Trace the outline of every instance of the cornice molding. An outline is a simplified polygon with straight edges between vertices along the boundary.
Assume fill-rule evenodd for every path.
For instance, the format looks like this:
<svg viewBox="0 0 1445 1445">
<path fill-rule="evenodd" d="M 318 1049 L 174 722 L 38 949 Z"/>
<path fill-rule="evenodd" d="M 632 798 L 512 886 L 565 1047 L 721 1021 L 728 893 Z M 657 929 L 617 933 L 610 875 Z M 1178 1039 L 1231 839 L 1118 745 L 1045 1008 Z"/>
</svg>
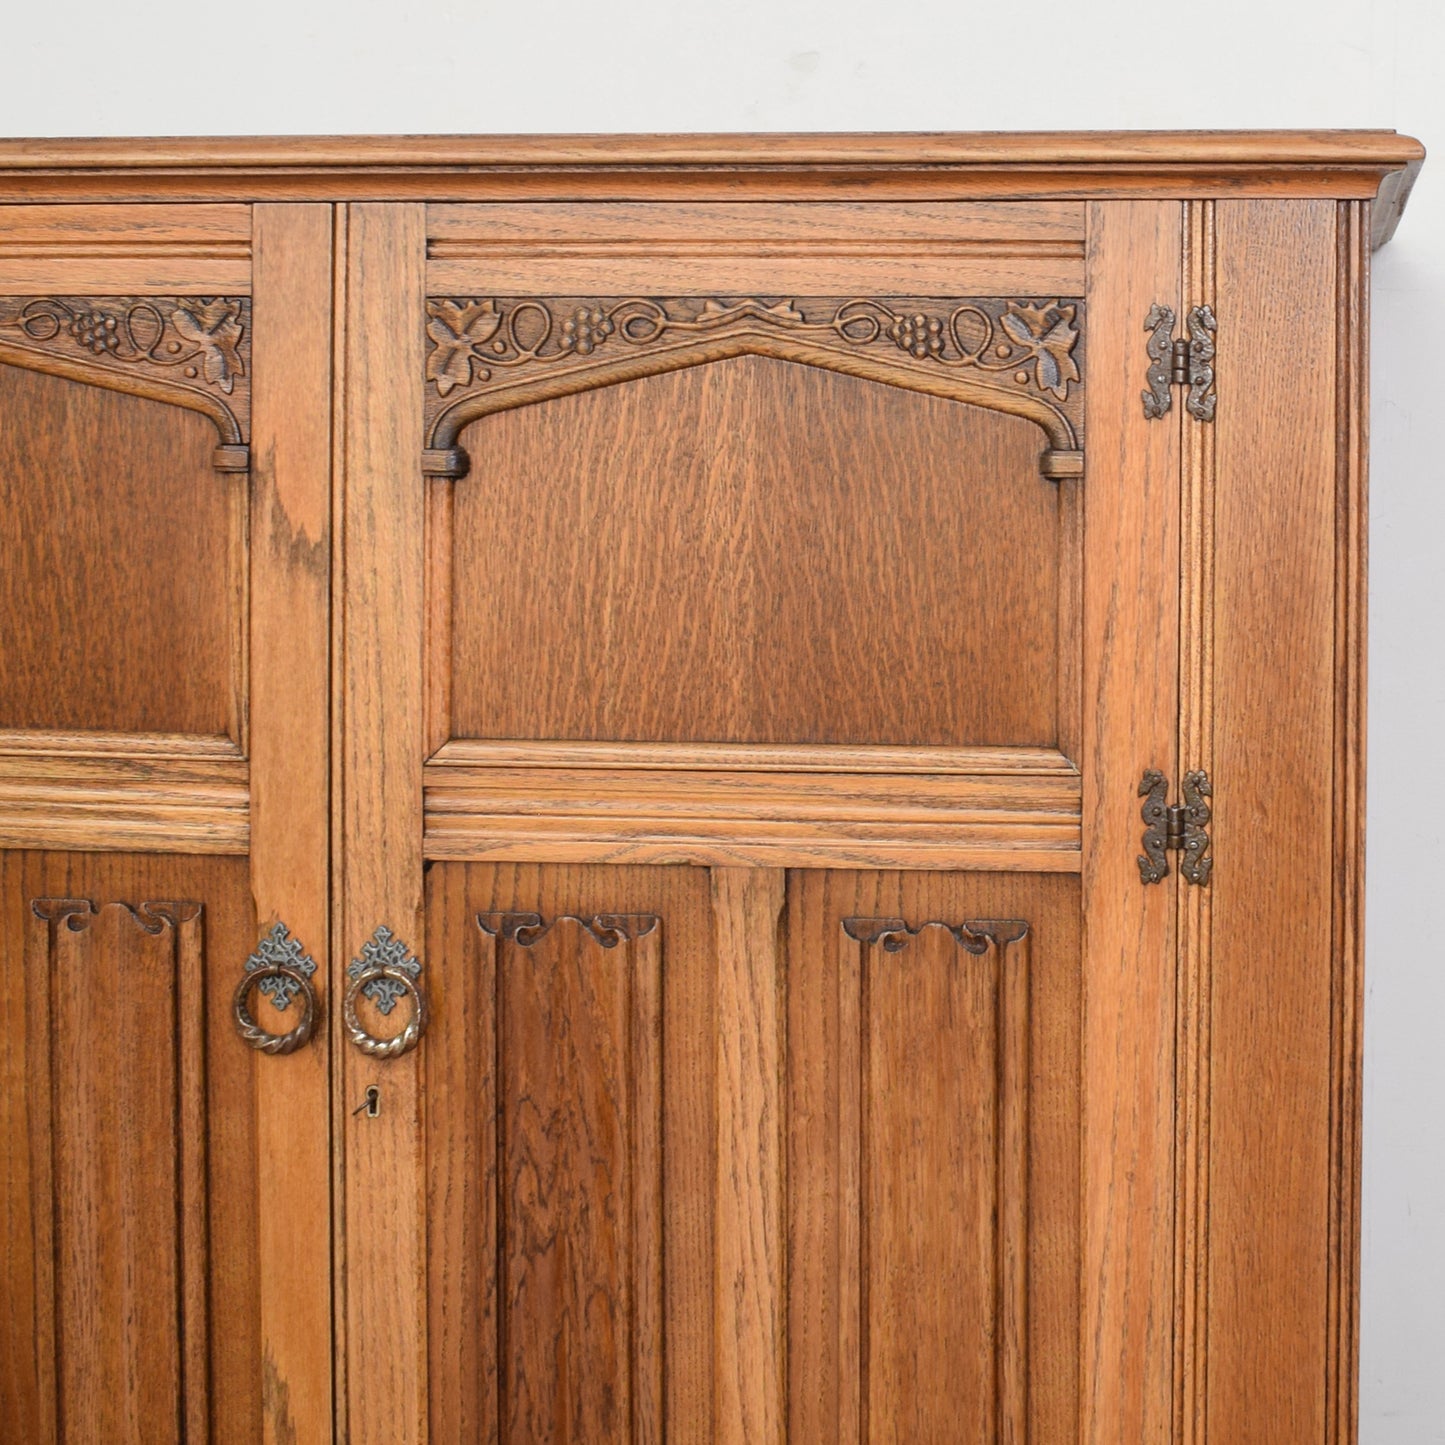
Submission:
<svg viewBox="0 0 1445 1445">
<path fill-rule="evenodd" d="M 1417 141 L 1387 130 L 1252 131 L 504 136 L 0 140 L 0 201 L 88 199 L 371 199 L 644 198 L 674 189 L 696 199 L 897 197 L 1179 195 L 1308 195 L 1379 200 L 1376 244 L 1392 230 L 1425 152 Z"/>
</svg>

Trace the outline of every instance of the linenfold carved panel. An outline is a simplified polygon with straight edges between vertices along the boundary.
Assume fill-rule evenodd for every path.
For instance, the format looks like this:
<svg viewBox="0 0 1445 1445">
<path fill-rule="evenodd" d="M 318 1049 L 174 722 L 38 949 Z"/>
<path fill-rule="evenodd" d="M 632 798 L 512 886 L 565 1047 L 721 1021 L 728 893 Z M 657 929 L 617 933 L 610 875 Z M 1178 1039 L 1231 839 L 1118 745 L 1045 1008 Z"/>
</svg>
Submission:
<svg viewBox="0 0 1445 1445">
<path fill-rule="evenodd" d="M 102 1441 L 138 1438 L 136 1420 L 147 1438 L 206 1439 L 210 1415 L 207 1240 L 207 1103 L 202 908 L 195 902 L 105 903 L 76 899 L 33 899 L 24 973 L 29 1032 L 26 1051 L 32 1168 L 31 1214 L 37 1278 L 40 1438 Z"/>
<path fill-rule="evenodd" d="M 839 1076 L 845 1095 L 861 1102 L 844 1113 L 840 1200 L 840 1238 L 850 1241 L 857 1262 L 844 1265 L 839 1329 L 851 1345 L 839 1362 L 841 1394 L 859 1412 L 855 1438 L 872 1439 L 868 1421 L 885 1421 L 896 1438 L 1023 1441 L 1028 1434 L 1028 1105 L 1030 1034 L 1028 924 L 1018 920 L 908 923 L 899 918 L 847 918 L 840 982 Z M 917 1340 L 927 1337 L 954 1363 L 947 1379 L 921 1368 Z"/>
<path fill-rule="evenodd" d="M 808 364 L 1010 412 L 1037 422 L 1049 439 L 1042 467 L 1048 476 L 1074 476 L 1082 473 L 1083 365 L 1082 299 L 920 298 L 652 297 L 433 297 L 427 301 L 426 424 L 428 475 L 464 476 L 468 461 L 456 445 L 465 424 L 492 411 L 702 362 L 751 353 Z"/>
<path fill-rule="evenodd" d="M 250 418 L 250 299 L 242 297 L 78 296 L 0 296 L 0 362 L 45 371 L 84 383 L 127 392 L 200 411 L 213 421 L 221 437 L 215 465 L 222 470 L 245 470 Z"/>
<path fill-rule="evenodd" d="M 496 1333 L 481 1343 L 484 1376 L 497 1380 L 498 1440 L 662 1440 L 662 957 L 660 920 L 655 914 L 544 918 L 534 913 L 477 914 L 482 943 L 469 1034 L 479 1045 L 465 1069 L 487 1095 L 481 1106 L 497 1132 L 494 1150 L 478 1158 L 486 1174 L 464 1186 L 496 1195 L 480 1207 L 493 1228 L 473 1245 L 495 1264 L 494 1301 L 485 1312 Z"/>
</svg>

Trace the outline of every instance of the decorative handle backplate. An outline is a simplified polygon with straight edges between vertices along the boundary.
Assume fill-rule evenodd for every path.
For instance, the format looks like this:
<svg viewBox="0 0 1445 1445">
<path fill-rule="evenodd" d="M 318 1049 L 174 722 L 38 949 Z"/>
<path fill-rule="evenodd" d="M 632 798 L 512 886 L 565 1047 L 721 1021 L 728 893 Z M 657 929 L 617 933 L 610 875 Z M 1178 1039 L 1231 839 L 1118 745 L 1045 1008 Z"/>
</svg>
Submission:
<svg viewBox="0 0 1445 1445">
<path fill-rule="evenodd" d="M 319 1016 L 318 999 L 310 977 L 316 972 L 316 964 L 303 950 L 299 940 L 291 938 L 285 924 L 278 922 L 261 940 L 256 950 L 248 959 L 233 998 L 233 1017 L 239 1035 L 250 1047 L 269 1055 L 286 1055 L 302 1047 L 312 1035 Z M 250 991 L 257 987 L 269 998 L 278 1010 L 286 1011 L 294 1000 L 300 998 L 301 1016 L 296 1026 L 288 1032 L 276 1034 L 261 1028 L 249 1010 Z"/>
<path fill-rule="evenodd" d="M 415 1048 L 424 1034 L 428 1019 L 425 995 L 420 984 L 421 964 L 409 954 L 405 944 L 384 927 L 379 927 L 347 968 L 351 981 L 343 1001 L 343 1023 L 350 1041 L 366 1055 L 384 1059 L 397 1057 Z M 389 1015 L 403 997 L 410 997 L 411 1016 L 402 1032 L 390 1038 L 378 1038 L 365 1030 L 359 1020 L 356 1002 L 364 994 L 383 1015 Z"/>
</svg>

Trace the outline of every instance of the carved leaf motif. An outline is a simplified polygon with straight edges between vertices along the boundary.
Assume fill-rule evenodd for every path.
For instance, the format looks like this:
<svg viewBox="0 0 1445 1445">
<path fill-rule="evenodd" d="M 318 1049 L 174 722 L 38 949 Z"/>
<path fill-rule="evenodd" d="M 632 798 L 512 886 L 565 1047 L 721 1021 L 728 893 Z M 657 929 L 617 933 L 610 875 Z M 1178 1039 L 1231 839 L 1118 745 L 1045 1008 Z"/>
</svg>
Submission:
<svg viewBox="0 0 1445 1445">
<path fill-rule="evenodd" d="M 597 363 L 617 377 L 643 355 L 696 338 L 704 350 L 723 339 L 736 340 L 782 336 L 837 357 L 867 352 L 903 386 L 920 373 L 972 373 L 959 389 L 999 397 L 1002 410 L 1021 410 L 1014 398 L 1028 398 L 1028 415 L 1047 430 L 1057 451 L 1076 452 L 1082 421 L 1083 301 L 1061 298 L 785 297 L 545 296 L 474 298 L 431 297 L 427 301 L 426 430 L 430 475 L 455 475 L 465 453 L 456 448 L 458 429 L 474 416 L 506 407 L 505 393 L 527 383 L 534 395 L 551 393 L 544 374 L 549 370 L 568 391 L 577 388 L 594 352 L 603 351 Z M 497 406 L 476 407 L 488 392 L 498 397 Z"/>
<path fill-rule="evenodd" d="M 465 302 L 443 300 L 430 303 L 426 332 L 434 347 L 427 359 L 427 379 L 435 383 L 440 394 L 445 396 L 456 387 L 469 385 L 472 380 L 474 363 L 481 359 L 477 349 L 492 339 L 501 324 L 501 319 L 492 300 Z M 490 374 L 487 368 L 477 365 L 479 379 L 486 380 Z"/>
<path fill-rule="evenodd" d="M 1056 308 L 1011 303 L 999 321 L 1013 342 L 1029 352 L 1035 362 L 1038 385 L 1062 399 L 1066 396 L 1069 383 L 1079 380 L 1080 373 L 1072 354 L 1079 335 L 1073 324 L 1073 307 L 1057 308 L 1058 319 L 1050 326 L 1049 316 Z"/>
<path fill-rule="evenodd" d="M 202 373 L 206 381 L 229 394 L 233 391 L 236 377 L 244 374 L 244 364 L 239 349 L 243 328 L 239 316 L 239 308 L 225 298 L 177 308 L 171 321 L 179 335 L 199 348 L 202 361 Z"/>
</svg>

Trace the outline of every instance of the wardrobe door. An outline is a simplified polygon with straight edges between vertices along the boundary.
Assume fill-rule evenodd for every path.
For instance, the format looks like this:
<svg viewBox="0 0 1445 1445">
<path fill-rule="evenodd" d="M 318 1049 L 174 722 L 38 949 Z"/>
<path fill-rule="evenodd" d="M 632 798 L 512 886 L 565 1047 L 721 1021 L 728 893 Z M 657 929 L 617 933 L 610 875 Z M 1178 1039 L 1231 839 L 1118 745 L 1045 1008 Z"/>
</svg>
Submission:
<svg viewBox="0 0 1445 1445">
<path fill-rule="evenodd" d="M 0 661 L 0 1211 L 0 1438 L 17 1442 L 323 1441 L 331 1435 L 327 994 L 330 208 L 315 206 L 23 205 L 0 208 L 0 606 L 7 625 Z"/>
<path fill-rule="evenodd" d="M 1172 1419 L 1171 1342 L 1141 1324 L 1169 1307 L 1172 1279 L 1172 1028 L 1171 890 L 1140 883 L 1140 772 L 1174 767 L 1178 608 L 1178 422 L 1148 425 L 1141 405 L 1143 317 L 1181 284 L 1178 204 L 638 203 L 348 207 L 344 370 L 341 913 L 350 980 L 343 1008 L 346 1425 L 354 1442 L 995 1441 L 1157 1438 Z"/>
</svg>

